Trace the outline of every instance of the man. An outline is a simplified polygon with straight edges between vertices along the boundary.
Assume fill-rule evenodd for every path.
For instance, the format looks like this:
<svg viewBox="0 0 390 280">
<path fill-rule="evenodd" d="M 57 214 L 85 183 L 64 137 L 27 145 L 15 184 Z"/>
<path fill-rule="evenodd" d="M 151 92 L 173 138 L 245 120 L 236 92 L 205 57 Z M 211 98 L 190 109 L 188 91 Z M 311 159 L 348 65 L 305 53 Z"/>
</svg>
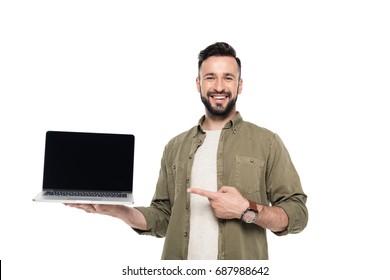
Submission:
<svg viewBox="0 0 390 280">
<path fill-rule="evenodd" d="M 200 120 L 198 125 L 175 137 L 166 145 L 161 162 L 161 167 L 155 193 L 150 207 L 135 207 L 100 205 L 69 205 L 90 212 L 110 215 L 124 221 L 140 234 L 166 237 L 161 259 L 268 259 L 266 229 L 280 235 L 301 232 L 308 222 L 308 212 L 305 204 L 307 198 L 302 189 L 299 177 L 281 140 L 275 133 L 243 120 L 236 108 L 237 96 L 242 93 L 241 63 L 234 49 L 226 43 L 215 43 L 200 52 L 196 85 L 202 101 L 205 106 L 205 114 Z"/>
</svg>

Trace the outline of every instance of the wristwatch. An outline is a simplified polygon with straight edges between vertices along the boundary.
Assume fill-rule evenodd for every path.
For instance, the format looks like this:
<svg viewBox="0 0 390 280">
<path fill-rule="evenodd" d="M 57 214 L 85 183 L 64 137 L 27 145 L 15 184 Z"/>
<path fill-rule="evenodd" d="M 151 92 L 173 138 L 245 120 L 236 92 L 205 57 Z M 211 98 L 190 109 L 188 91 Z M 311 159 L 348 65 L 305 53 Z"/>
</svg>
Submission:
<svg viewBox="0 0 390 280">
<path fill-rule="evenodd" d="M 257 205 L 255 202 L 248 199 L 249 203 L 249 208 L 248 208 L 243 212 L 241 216 L 241 220 L 246 223 L 253 223 L 257 220 L 258 214 Z"/>
</svg>

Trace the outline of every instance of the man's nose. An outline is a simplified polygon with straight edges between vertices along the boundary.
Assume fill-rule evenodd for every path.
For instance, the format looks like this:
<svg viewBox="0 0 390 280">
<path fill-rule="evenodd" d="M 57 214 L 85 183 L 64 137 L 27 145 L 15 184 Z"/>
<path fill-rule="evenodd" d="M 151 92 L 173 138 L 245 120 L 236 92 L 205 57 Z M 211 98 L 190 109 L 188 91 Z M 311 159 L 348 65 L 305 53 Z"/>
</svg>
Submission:
<svg viewBox="0 0 390 280">
<path fill-rule="evenodd" d="M 225 87 L 225 85 L 223 79 L 216 79 L 214 86 L 214 90 L 218 92 L 220 92 L 224 91 Z"/>
</svg>

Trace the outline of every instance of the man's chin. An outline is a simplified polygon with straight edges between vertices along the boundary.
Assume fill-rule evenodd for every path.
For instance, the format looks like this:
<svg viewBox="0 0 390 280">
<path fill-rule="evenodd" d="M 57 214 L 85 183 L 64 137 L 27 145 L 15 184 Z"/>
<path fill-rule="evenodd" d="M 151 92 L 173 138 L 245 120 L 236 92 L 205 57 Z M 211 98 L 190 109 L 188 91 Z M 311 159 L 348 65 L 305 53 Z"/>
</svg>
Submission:
<svg viewBox="0 0 390 280">
<path fill-rule="evenodd" d="M 231 101 L 226 104 L 217 104 L 213 106 L 210 101 L 205 98 L 201 96 L 201 99 L 207 110 L 208 114 L 211 118 L 218 119 L 223 119 L 229 116 L 231 112 L 235 109 L 235 104 L 237 99 Z"/>
<path fill-rule="evenodd" d="M 230 114 L 230 111 L 228 111 L 224 108 L 213 108 L 212 110 L 208 110 L 209 115 L 214 118 L 217 119 L 222 119 L 226 117 Z"/>
</svg>

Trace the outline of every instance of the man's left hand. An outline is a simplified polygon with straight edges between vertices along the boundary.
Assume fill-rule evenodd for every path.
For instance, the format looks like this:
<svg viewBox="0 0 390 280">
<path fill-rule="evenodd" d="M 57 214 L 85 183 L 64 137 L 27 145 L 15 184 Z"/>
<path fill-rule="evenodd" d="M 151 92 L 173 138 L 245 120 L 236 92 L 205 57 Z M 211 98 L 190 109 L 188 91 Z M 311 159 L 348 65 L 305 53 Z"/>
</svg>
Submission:
<svg viewBox="0 0 390 280">
<path fill-rule="evenodd" d="M 235 218 L 239 219 L 244 211 L 249 207 L 249 201 L 242 196 L 235 187 L 223 186 L 216 192 L 214 192 L 198 188 L 189 188 L 187 191 L 190 193 L 198 195 L 205 197 L 209 199 L 212 210 L 214 214 L 217 218 L 226 219 L 231 219 Z"/>
</svg>

